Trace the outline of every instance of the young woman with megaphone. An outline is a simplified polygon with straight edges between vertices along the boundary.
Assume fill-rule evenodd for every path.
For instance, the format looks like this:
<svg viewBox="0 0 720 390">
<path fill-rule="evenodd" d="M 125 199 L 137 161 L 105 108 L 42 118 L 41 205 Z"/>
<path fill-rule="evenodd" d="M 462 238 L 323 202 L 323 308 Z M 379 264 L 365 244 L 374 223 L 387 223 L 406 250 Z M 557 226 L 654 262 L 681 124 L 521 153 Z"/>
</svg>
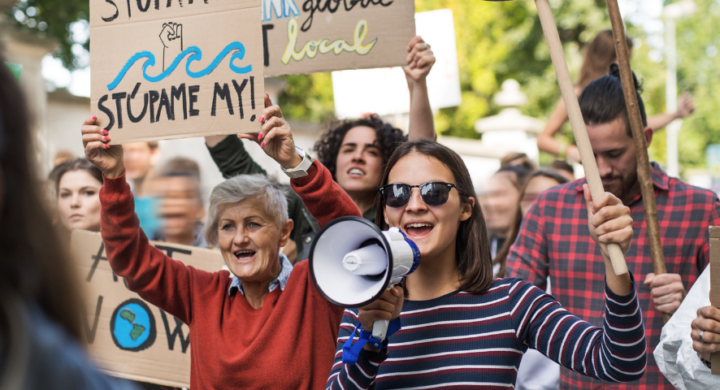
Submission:
<svg viewBox="0 0 720 390">
<path fill-rule="evenodd" d="M 618 243 L 627 252 L 632 236 L 630 210 L 608 192 L 594 203 L 590 197 L 588 188 L 584 188 L 591 234 L 601 248 L 606 268 L 606 314 L 603 328 L 595 327 L 563 309 L 552 296 L 520 279 L 494 279 L 485 224 L 467 168 L 455 152 L 435 142 L 420 140 L 405 143 L 398 148 L 388 161 L 376 201 L 378 212 L 376 223 L 379 227 L 397 227 L 419 247 L 422 258 L 418 267 L 402 284 L 384 292 L 378 299 L 358 309 L 346 309 L 341 326 L 335 361 L 327 385 L 328 389 L 457 388 L 510 388 L 515 384 L 518 365 L 526 348 L 534 348 L 560 364 L 586 375 L 611 382 L 627 382 L 637 380 L 644 374 L 646 361 L 646 341 L 633 279 L 629 274 L 615 276 L 603 244 Z M 358 338 L 357 327 L 368 333 L 376 320 L 389 320 L 400 327 L 378 350 L 367 344 L 359 351 L 355 365 L 343 363 L 343 345 L 351 338 Z"/>
<path fill-rule="evenodd" d="M 109 262 L 115 273 L 125 278 L 129 289 L 188 325 L 192 334 L 191 385 L 192 390 L 263 388 L 294 389 L 324 389 L 335 355 L 335 343 L 344 309 L 327 301 L 313 285 L 306 261 L 291 265 L 279 249 L 288 242 L 293 223 L 288 217 L 286 198 L 280 185 L 263 175 L 244 175 L 235 177 L 216 186 L 211 195 L 206 235 L 208 243 L 219 248 L 230 271 L 211 273 L 198 270 L 173 260 L 149 244 L 134 213 L 132 193 L 125 180 L 121 145 L 109 145 L 111 138 L 107 131 L 96 125 L 96 117 L 87 119 L 82 127 L 83 141 L 87 158 L 103 172 L 105 183 L 100 192 L 101 214 L 101 230 Z M 278 162 L 292 179 L 291 184 L 321 227 L 337 217 L 361 215 L 349 196 L 334 181 L 326 168 L 295 147 L 290 129 L 278 106 L 272 104 L 266 94 L 261 133 L 240 135 L 259 142 L 264 151 Z"/>
</svg>

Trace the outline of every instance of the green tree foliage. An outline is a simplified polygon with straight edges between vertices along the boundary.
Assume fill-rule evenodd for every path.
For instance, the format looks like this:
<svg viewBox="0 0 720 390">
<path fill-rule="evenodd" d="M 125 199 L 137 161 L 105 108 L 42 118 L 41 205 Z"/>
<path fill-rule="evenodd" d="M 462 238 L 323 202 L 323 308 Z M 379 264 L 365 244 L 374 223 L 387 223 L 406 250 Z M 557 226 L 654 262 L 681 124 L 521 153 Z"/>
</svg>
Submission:
<svg viewBox="0 0 720 390">
<path fill-rule="evenodd" d="M 437 131 L 442 134 L 461 137 L 478 138 L 473 126 L 477 119 L 496 114 L 499 110 L 491 100 L 504 80 L 512 78 L 517 80 L 528 97 L 528 103 L 522 110 L 524 114 L 546 120 L 560 96 L 555 75 L 533 1 L 498 2 L 475 0 L 415 0 L 417 12 L 446 8 L 452 9 L 454 17 L 463 104 L 459 107 L 442 109 L 435 118 Z M 720 48 L 720 29 L 711 27 L 720 25 L 720 2 L 716 0 L 695 0 L 697 7 L 696 15 L 681 20 L 677 25 L 678 69 L 679 88 L 691 90 L 695 98 L 697 112 L 684 121 L 680 136 L 680 162 L 684 168 L 704 166 L 706 145 L 720 142 L 720 116 L 712 114 L 720 111 L 720 101 L 716 91 L 720 90 L 720 72 L 718 52 Z M 70 70 L 80 65 L 76 59 L 79 46 L 88 47 L 89 42 L 76 42 L 68 27 L 74 22 L 88 19 L 88 0 L 21 0 L 10 13 L 18 25 L 60 40 L 61 50 L 56 54 Z M 571 73 L 576 78 L 582 62 L 582 49 L 600 30 L 610 28 L 605 0 L 550 0 Z M 284 76 L 287 86 L 279 98 L 285 114 L 290 118 L 322 122 L 334 117 L 334 109 L 331 76 L 327 74 Z M 642 29 L 627 22 L 628 34 L 636 40 L 631 65 L 643 83 L 643 96 L 649 116 L 665 112 L 665 66 L 662 48 L 652 47 Z M 651 159 L 665 162 L 665 131 L 656 132 L 650 151 Z M 566 125 L 559 136 L 567 142 L 573 142 L 571 129 Z M 549 155 L 540 158 L 549 161 Z"/>
<path fill-rule="evenodd" d="M 57 40 L 61 46 L 55 56 L 62 60 L 64 66 L 70 70 L 88 65 L 79 63 L 77 59 L 82 49 L 89 50 L 89 40 L 76 41 L 70 30 L 70 25 L 78 21 L 83 21 L 87 22 L 89 13 L 89 2 L 85 0 L 21 0 L 10 11 L 10 18 L 17 26 Z"/>
</svg>

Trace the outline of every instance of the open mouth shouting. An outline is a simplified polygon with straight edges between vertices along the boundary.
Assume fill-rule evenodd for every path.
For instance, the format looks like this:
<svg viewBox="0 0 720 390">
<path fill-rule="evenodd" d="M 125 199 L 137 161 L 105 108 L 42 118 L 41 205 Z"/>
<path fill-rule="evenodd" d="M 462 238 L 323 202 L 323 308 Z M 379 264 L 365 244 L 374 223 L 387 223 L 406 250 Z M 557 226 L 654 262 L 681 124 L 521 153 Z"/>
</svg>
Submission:
<svg viewBox="0 0 720 390">
<path fill-rule="evenodd" d="M 355 167 L 353 168 L 352 168 L 347 172 L 348 174 L 351 178 L 360 178 L 366 175 L 366 172 L 359 168 Z"/>
<path fill-rule="evenodd" d="M 403 229 L 408 237 L 412 239 L 417 239 L 426 237 L 430 234 L 434 227 L 434 225 L 430 223 L 426 222 L 410 222 L 405 225 Z"/>
<path fill-rule="evenodd" d="M 235 260 L 239 262 L 248 262 L 253 260 L 255 256 L 256 252 L 257 251 L 247 250 L 240 250 L 233 253 L 235 257 Z"/>
</svg>

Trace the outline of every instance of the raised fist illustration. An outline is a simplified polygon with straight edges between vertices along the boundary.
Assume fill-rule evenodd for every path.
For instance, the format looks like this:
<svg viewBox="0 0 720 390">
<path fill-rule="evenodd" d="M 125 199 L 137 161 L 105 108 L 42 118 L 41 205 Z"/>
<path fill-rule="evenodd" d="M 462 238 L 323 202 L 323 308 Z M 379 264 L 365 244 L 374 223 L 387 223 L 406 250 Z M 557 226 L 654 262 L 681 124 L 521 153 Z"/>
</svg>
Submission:
<svg viewBox="0 0 720 390">
<path fill-rule="evenodd" d="M 163 46 L 163 71 L 165 71 L 172 63 L 177 56 L 183 51 L 182 34 L 182 25 L 175 23 L 169 22 L 163 24 L 161 32 L 159 36 Z"/>
</svg>

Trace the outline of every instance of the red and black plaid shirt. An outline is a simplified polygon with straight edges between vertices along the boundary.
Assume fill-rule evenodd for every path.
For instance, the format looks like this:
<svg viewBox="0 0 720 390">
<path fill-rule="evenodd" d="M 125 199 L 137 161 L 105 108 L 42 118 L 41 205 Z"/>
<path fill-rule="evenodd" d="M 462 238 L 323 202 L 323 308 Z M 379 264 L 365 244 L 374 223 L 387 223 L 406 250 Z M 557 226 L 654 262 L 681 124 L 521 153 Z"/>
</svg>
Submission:
<svg viewBox="0 0 720 390">
<path fill-rule="evenodd" d="M 546 288 L 546 278 L 550 276 L 553 296 L 572 313 L 597 326 L 602 326 L 604 313 L 605 267 L 599 248 L 589 235 L 587 212 L 582 189 L 584 179 L 550 189 L 541 195 L 524 220 L 517 239 L 509 252 L 506 276 L 523 278 L 542 288 Z M 677 179 L 667 176 L 654 162 L 652 175 L 661 237 L 667 272 L 680 274 L 686 289 L 690 288 L 709 261 L 709 226 L 720 226 L 720 202 L 715 194 L 710 191 L 691 186 Z M 620 389 L 675 389 L 659 371 L 652 353 L 659 340 L 663 323 L 662 314 L 654 308 L 649 287 L 643 284 L 646 275 L 653 272 L 642 199 L 639 193 L 627 206 L 631 209 L 634 231 L 632 245 L 626 256 L 628 268 L 635 276 L 646 331 L 648 365 L 645 376 L 637 382 L 617 385 L 583 376 L 566 368 L 561 369 L 560 389 L 602 389 L 608 387 Z"/>
</svg>

